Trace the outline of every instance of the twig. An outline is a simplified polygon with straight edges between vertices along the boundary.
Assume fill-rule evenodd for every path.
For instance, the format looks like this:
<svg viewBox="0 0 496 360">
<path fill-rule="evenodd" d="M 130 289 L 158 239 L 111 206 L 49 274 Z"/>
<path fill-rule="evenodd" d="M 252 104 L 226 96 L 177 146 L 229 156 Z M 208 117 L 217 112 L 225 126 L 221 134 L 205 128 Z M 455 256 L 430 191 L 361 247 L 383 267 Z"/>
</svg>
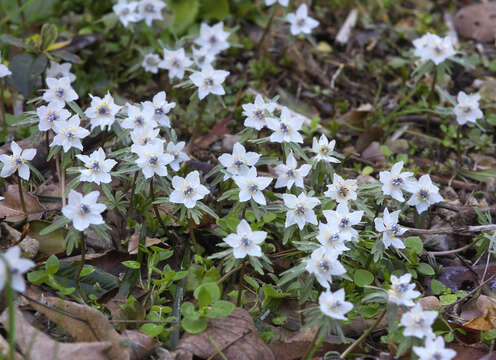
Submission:
<svg viewBox="0 0 496 360">
<path fill-rule="evenodd" d="M 302 359 L 306 360 L 310 360 L 317 349 L 319 341 L 320 335 L 319 337 L 321 329 L 319 328 L 318 328 L 309 346 L 308 347 L 306 352 Z"/>
<path fill-rule="evenodd" d="M 153 177 L 151 178 L 150 187 L 150 196 L 152 200 L 152 204 L 154 212 L 156 217 L 163 229 L 165 233 L 166 235 L 168 231 L 168 230 L 160 215 L 157 204 L 154 204 L 155 200 L 154 189 L 153 183 L 154 185 Z"/>
<path fill-rule="evenodd" d="M 488 231 L 496 231 L 496 224 L 490 224 L 488 225 L 472 226 L 450 227 L 441 228 L 433 229 L 426 229 L 408 228 L 407 231 L 408 235 L 430 235 L 451 234 L 468 235 L 468 234 L 481 232 Z"/>
<path fill-rule="evenodd" d="M 218 354 L 225 350 L 233 344 L 241 339 L 247 335 L 251 333 L 252 330 L 248 330 L 236 338 L 231 341 L 221 348 L 219 349 L 213 354 L 207 358 L 207 360 L 211 360 Z M 214 346 L 215 348 L 215 345 Z"/>
<path fill-rule="evenodd" d="M 478 286 L 468 293 L 453 303 L 447 306 L 446 308 L 452 308 L 456 305 L 462 302 L 467 298 L 472 296 L 477 292 L 484 286 L 494 279 L 496 278 L 496 273 L 480 284 Z"/>
<path fill-rule="evenodd" d="M 356 340 L 341 354 L 340 358 L 343 359 L 352 351 L 366 339 L 370 334 L 378 325 L 386 313 L 386 309 L 385 308 L 382 312 L 371 327 L 369 328 Z"/>
<path fill-rule="evenodd" d="M 81 288 L 80 281 L 81 273 L 83 269 L 85 264 L 86 254 L 86 246 L 85 241 L 84 234 L 85 233 L 81 232 L 81 239 L 80 237 L 81 245 L 81 260 L 75 275 L 75 285 L 78 292 L 81 297 L 86 304 L 88 302 L 88 298 L 87 298 L 85 293 L 83 292 Z"/>
<path fill-rule="evenodd" d="M 472 247 L 476 244 L 478 240 L 476 240 L 462 247 L 455 249 L 443 251 L 436 251 L 428 252 L 429 255 L 436 256 L 446 256 L 456 254 L 463 251 L 467 250 Z"/>
<path fill-rule="evenodd" d="M 227 279 L 234 273 L 240 270 L 244 265 L 245 264 L 242 264 L 237 267 L 232 269 L 227 273 L 220 278 L 217 282 L 217 285 L 219 285 L 221 284 Z"/>
<path fill-rule="evenodd" d="M 23 192 L 23 183 L 21 178 L 17 172 L 18 188 L 19 193 L 22 209 L 25 217 L 24 221 L 27 221 L 28 219 L 28 215 L 24 197 Z"/>
<path fill-rule="evenodd" d="M 243 262 L 241 266 L 241 268 L 239 276 L 238 286 L 239 286 L 237 299 L 236 306 L 239 307 L 240 307 L 241 303 L 241 296 L 243 287 L 242 286 L 243 281 L 243 277 L 245 273 L 246 266 L 244 262 Z"/>
</svg>

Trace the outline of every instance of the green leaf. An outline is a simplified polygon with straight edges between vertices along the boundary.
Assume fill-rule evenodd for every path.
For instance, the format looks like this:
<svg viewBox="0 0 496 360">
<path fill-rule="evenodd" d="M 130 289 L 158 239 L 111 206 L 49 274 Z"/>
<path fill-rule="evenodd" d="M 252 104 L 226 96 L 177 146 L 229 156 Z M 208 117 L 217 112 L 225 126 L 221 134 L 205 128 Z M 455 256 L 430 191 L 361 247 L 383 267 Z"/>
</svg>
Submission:
<svg viewBox="0 0 496 360">
<path fill-rule="evenodd" d="M 202 309 L 208 306 L 212 303 L 212 297 L 211 297 L 209 292 L 208 291 L 205 287 L 200 287 L 198 292 L 195 292 L 195 297 L 198 301 L 198 305 L 199 309 Z"/>
<path fill-rule="evenodd" d="M 143 325 L 142 325 L 139 330 L 144 333 L 152 337 L 155 337 L 161 334 L 164 330 L 164 326 L 151 323 L 147 323 Z"/>
<path fill-rule="evenodd" d="M 173 0 L 169 2 L 169 7 L 174 16 L 174 21 L 172 25 L 173 30 L 178 34 L 181 34 L 193 24 L 195 20 L 199 10 L 199 0 Z"/>
<path fill-rule="evenodd" d="M 373 282 L 374 278 L 374 275 L 370 272 L 366 270 L 361 269 L 357 269 L 359 270 L 356 270 L 353 277 L 354 281 L 355 284 L 361 287 L 369 285 Z"/>
<path fill-rule="evenodd" d="M 58 219 L 53 223 L 49 226 L 46 227 L 38 234 L 42 235 L 46 235 L 50 233 L 63 227 L 71 222 L 71 220 L 65 217 L 61 217 Z"/>
<path fill-rule="evenodd" d="M 453 303 L 457 300 L 457 296 L 454 294 L 447 294 L 445 295 L 441 295 L 439 298 L 441 305 L 445 306 Z"/>
<path fill-rule="evenodd" d="M 425 263 L 419 263 L 417 269 L 419 273 L 430 276 L 435 275 L 435 271 L 434 270 L 429 264 Z"/>
<path fill-rule="evenodd" d="M 184 302 L 181 306 L 181 314 L 185 317 L 191 317 L 195 314 L 196 314 L 195 306 L 190 302 Z"/>
<path fill-rule="evenodd" d="M 23 48 L 29 50 L 34 50 L 34 47 L 31 45 L 26 43 L 21 39 L 12 36 L 7 34 L 4 34 L 0 36 L 0 42 L 3 43 L 15 46 L 16 47 Z"/>
<path fill-rule="evenodd" d="M 27 280 L 36 285 L 38 285 L 47 281 L 48 277 L 44 270 L 38 270 L 27 273 Z"/>
<path fill-rule="evenodd" d="M 46 67 L 47 61 L 46 55 L 41 54 L 36 57 L 34 55 L 27 53 L 22 53 L 13 57 L 9 64 L 9 69 L 13 74 L 7 78 L 8 84 L 22 94 L 25 98 L 29 98 L 35 87 L 41 87 L 42 85 L 40 73 L 41 74 Z"/>
<path fill-rule="evenodd" d="M 418 237 L 407 237 L 409 238 L 405 239 L 405 246 L 414 253 L 418 255 L 419 254 L 422 252 L 423 248 L 423 244 L 420 238 Z"/>
<path fill-rule="evenodd" d="M 439 281 L 435 279 L 432 279 L 431 282 L 431 289 L 434 295 L 438 295 L 445 291 L 446 289 L 445 285 Z"/>
<path fill-rule="evenodd" d="M 199 286 L 199 287 L 195 289 L 193 294 L 195 298 L 195 299 L 199 300 L 199 295 L 203 288 L 209 295 L 211 300 L 209 301 L 216 301 L 220 299 L 221 293 L 219 286 L 214 282 L 207 282 L 209 283 L 204 283 Z"/>
<path fill-rule="evenodd" d="M 52 43 L 57 39 L 58 35 L 58 31 L 57 27 L 53 24 L 43 24 L 41 31 L 41 50 L 44 51 L 49 48 Z"/>
<path fill-rule="evenodd" d="M 224 20 L 228 16 L 230 12 L 228 0 L 200 0 L 200 14 L 201 18 L 205 19 L 209 19 Z"/>
<path fill-rule="evenodd" d="M 233 310 L 234 310 L 236 306 L 231 302 L 223 300 L 218 300 L 211 303 L 211 307 L 208 312 L 206 316 L 207 317 L 212 318 L 216 318 L 225 317 L 231 314 Z"/>
<path fill-rule="evenodd" d="M 181 325 L 185 331 L 192 334 L 196 334 L 204 331 L 207 327 L 207 322 L 205 319 L 199 318 L 192 318 L 186 317 L 181 320 Z"/>
<path fill-rule="evenodd" d="M 131 269 L 140 269 L 141 265 L 139 262 L 135 261 L 134 261 L 128 260 L 130 261 L 123 261 L 122 264 L 127 267 Z"/>
<path fill-rule="evenodd" d="M 52 275 L 53 275 L 58 271 L 59 267 L 59 262 L 58 258 L 54 255 L 51 255 L 47 260 L 45 268 L 46 273 Z"/>
</svg>

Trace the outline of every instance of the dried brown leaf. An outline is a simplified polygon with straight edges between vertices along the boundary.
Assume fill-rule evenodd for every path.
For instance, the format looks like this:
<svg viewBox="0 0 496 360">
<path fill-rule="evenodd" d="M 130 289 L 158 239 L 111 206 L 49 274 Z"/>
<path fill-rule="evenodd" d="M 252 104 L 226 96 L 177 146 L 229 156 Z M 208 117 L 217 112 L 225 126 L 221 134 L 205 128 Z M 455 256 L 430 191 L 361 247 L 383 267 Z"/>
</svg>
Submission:
<svg viewBox="0 0 496 360">
<path fill-rule="evenodd" d="M 0 201 L 0 219 L 5 218 L 6 221 L 11 222 L 16 222 L 24 219 L 24 215 L 20 198 L 18 187 L 17 185 L 9 185 L 3 195 L 5 200 Z M 23 192 L 24 199 L 29 220 L 33 220 L 40 219 L 44 209 L 37 197 L 36 197 L 25 191 Z"/>
</svg>

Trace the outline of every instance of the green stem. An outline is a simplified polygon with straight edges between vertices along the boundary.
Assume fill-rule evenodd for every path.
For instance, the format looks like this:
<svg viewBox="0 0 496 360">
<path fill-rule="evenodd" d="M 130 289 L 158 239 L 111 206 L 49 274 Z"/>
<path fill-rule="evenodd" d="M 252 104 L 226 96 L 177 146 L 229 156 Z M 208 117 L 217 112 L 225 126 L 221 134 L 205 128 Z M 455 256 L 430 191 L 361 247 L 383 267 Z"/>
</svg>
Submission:
<svg viewBox="0 0 496 360">
<path fill-rule="evenodd" d="M 15 335 L 16 331 L 15 316 L 15 305 L 14 307 L 15 299 L 15 293 L 11 286 L 12 282 L 12 275 L 10 270 L 10 266 L 7 260 L 2 253 L 0 256 L 0 261 L 2 261 L 4 266 L 6 270 L 6 278 L 7 282 L 6 293 L 6 298 L 8 310 L 8 332 L 9 354 L 9 360 L 15 360 Z"/>
<path fill-rule="evenodd" d="M 130 199 L 130 205 L 128 211 L 128 218 L 130 218 L 132 213 L 134 210 L 134 195 L 136 187 L 136 183 L 137 177 L 139 172 L 137 170 L 134 175 L 132 185 Z"/>
<path fill-rule="evenodd" d="M 429 110 L 433 110 L 434 97 L 435 93 L 435 88 L 437 81 L 437 77 L 438 72 L 436 67 L 434 73 L 434 75 L 432 81 L 430 90 L 428 98 L 428 104 Z M 431 113 L 428 113 L 427 122 L 427 132 L 431 131 L 430 130 L 431 122 Z"/>
<path fill-rule="evenodd" d="M 163 229 L 165 234 L 169 233 L 168 232 L 167 226 L 166 226 L 161 217 L 159 212 L 158 207 L 155 203 L 154 205 L 155 199 L 154 192 L 154 188 L 153 183 L 154 185 L 153 177 L 151 178 L 150 187 L 150 196 L 152 200 L 152 204 L 154 212 L 156 217 Z"/>
<path fill-rule="evenodd" d="M 238 287 L 239 286 L 236 304 L 237 308 L 241 306 L 242 286 L 243 278 L 244 276 L 246 267 L 244 261 L 243 260 L 242 266 L 239 275 Z"/>
<path fill-rule="evenodd" d="M 318 347 L 320 344 L 320 340 L 319 340 L 321 336 L 320 335 L 321 330 L 319 327 L 316 332 L 303 358 L 305 360 L 311 360 Z"/>
<path fill-rule="evenodd" d="M 4 88 L 4 81 L 2 78 L 0 81 L 0 103 L 2 115 L 2 127 L 3 135 L 6 136 L 7 134 L 7 127 L 8 127 L 7 123 L 5 107 Z"/>
<path fill-rule="evenodd" d="M 85 241 L 84 234 L 85 233 L 81 232 L 80 243 L 81 241 L 81 260 L 78 268 L 75 275 L 75 286 L 79 294 L 83 300 L 87 303 L 88 299 L 86 295 L 82 290 L 80 285 L 80 281 L 81 273 L 83 269 L 85 264 L 86 254 L 86 246 Z"/>
<path fill-rule="evenodd" d="M 273 20 L 275 16 L 275 10 L 276 6 L 273 6 L 271 10 L 271 14 L 268 22 L 266 27 L 265 28 L 262 36 L 257 44 L 256 48 L 256 52 L 258 52 L 263 44 L 267 35 L 269 32 L 272 26 Z"/>
<path fill-rule="evenodd" d="M 192 227 L 190 230 L 190 238 L 193 244 L 195 250 L 195 254 L 199 256 L 201 256 L 200 249 L 198 243 L 197 243 L 195 235 L 194 230 Z"/>
<path fill-rule="evenodd" d="M 340 358 L 343 359 L 365 340 L 379 324 L 383 318 L 386 313 L 386 309 L 385 308 L 382 312 L 370 328 L 369 328 L 356 340 L 341 354 Z"/>
<path fill-rule="evenodd" d="M 21 178 L 17 172 L 18 186 L 19 193 L 22 209 L 25 217 L 25 221 L 29 220 L 28 219 L 28 215 L 26 206 L 24 198 L 23 189 L 23 182 Z"/>
<path fill-rule="evenodd" d="M 457 142 L 456 146 L 458 162 L 458 166 L 460 166 L 460 168 L 462 163 L 461 144 L 461 127 L 459 124 L 457 127 Z"/>
</svg>

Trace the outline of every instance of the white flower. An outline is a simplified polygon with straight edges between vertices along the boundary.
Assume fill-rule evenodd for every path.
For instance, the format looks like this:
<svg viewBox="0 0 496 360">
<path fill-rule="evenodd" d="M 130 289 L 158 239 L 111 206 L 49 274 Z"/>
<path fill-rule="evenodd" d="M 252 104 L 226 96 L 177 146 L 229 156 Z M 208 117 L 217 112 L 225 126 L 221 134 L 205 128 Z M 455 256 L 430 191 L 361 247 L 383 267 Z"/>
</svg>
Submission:
<svg viewBox="0 0 496 360">
<path fill-rule="evenodd" d="M 161 91 L 154 96 L 152 102 L 148 101 L 143 102 L 143 108 L 148 110 L 148 108 L 153 111 L 153 118 L 156 122 L 162 126 L 170 128 L 171 126 L 169 116 L 167 115 L 170 111 L 172 109 L 176 106 L 176 102 L 167 102 L 166 95 L 165 91 Z"/>
<path fill-rule="evenodd" d="M 180 203 L 184 204 L 187 208 L 191 208 L 195 207 L 197 201 L 202 199 L 211 192 L 204 186 L 200 182 L 199 173 L 200 172 L 196 171 L 191 172 L 184 178 L 178 176 L 174 176 L 172 180 L 172 184 L 174 191 L 170 195 L 170 201 L 174 203 Z"/>
<path fill-rule="evenodd" d="M 171 155 L 172 155 L 174 159 L 169 165 L 174 171 L 178 171 L 181 165 L 184 161 L 188 161 L 190 159 L 188 155 L 184 152 L 182 151 L 185 147 L 185 143 L 186 142 L 182 141 L 175 144 L 173 142 L 169 142 L 167 145 L 166 152 Z"/>
<path fill-rule="evenodd" d="M 90 119 L 91 126 L 91 130 L 99 126 L 104 131 L 106 126 L 110 129 L 115 120 L 115 117 L 122 107 L 115 104 L 112 96 L 107 92 L 103 99 L 97 96 L 89 95 L 91 98 L 91 106 L 85 111 L 85 115 Z"/>
<path fill-rule="evenodd" d="M 330 185 L 328 185 L 328 190 L 323 194 L 334 200 L 338 203 L 346 203 L 350 200 L 357 200 L 357 184 L 356 180 L 351 179 L 345 180 L 340 176 L 335 173 L 333 177 L 333 183 Z"/>
<path fill-rule="evenodd" d="M 265 103 L 261 95 L 257 95 L 255 99 L 254 103 L 250 103 L 242 105 L 243 110 L 243 115 L 247 117 L 244 122 L 244 126 L 254 128 L 257 130 L 261 130 L 266 125 L 266 121 L 267 111 L 270 115 L 274 111 L 276 106 L 275 103 L 271 102 Z"/>
<path fill-rule="evenodd" d="M 430 60 L 434 62 L 435 65 L 438 65 L 444 61 L 448 58 L 456 54 L 451 38 L 449 36 L 442 38 L 434 34 L 428 33 L 423 36 L 413 41 L 414 48 L 414 55 L 420 58 L 421 62 L 425 62 Z"/>
<path fill-rule="evenodd" d="M 413 194 L 411 198 L 408 200 L 407 204 L 411 206 L 415 206 L 419 214 L 427 210 L 430 205 L 437 203 L 443 200 L 442 196 L 439 193 L 438 187 L 433 184 L 431 180 L 429 175 L 424 175 L 415 183 L 407 190 Z"/>
<path fill-rule="evenodd" d="M 84 196 L 77 191 L 71 190 L 68 196 L 68 204 L 61 209 L 64 216 L 72 221 L 73 225 L 76 230 L 83 231 L 93 224 L 94 225 L 105 224 L 101 214 L 107 207 L 103 204 L 97 203 L 99 192 L 95 191 L 91 192 Z"/>
<path fill-rule="evenodd" d="M 75 156 L 83 162 L 86 169 L 81 171 L 80 181 L 93 182 L 98 185 L 101 183 L 110 183 L 111 181 L 110 170 L 118 163 L 112 159 L 107 159 L 104 151 L 101 147 L 96 151 L 95 151 L 89 156 L 79 154 Z"/>
<path fill-rule="evenodd" d="M 323 213 L 328 223 L 336 222 L 340 233 L 344 240 L 349 241 L 358 240 L 359 235 L 357 231 L 351 227 L 359 223 L 363 215 L 364 211 L 357 211 L 351 212 L 349 211 L 347 203 L 339 203 L 336 208 L 336 210 L 324 210 Z"/>
<path fill-rule="evenodd" d="M 422 307 L 420 303 L 416 303 L 409 311 L 403 314 L 400 323 L 400 325 L 404 326 L 403 335 L 416 337 L 422 339 L 425 337 L 430 337 L 434 335 L 432 331 L 431 327 L 438 314 L 436 311 L 423 311 Z"/>
<path fill-rule="evenodd" d="M 287 7 L 289 3 L 289 0 L 265 0 L 266 5 L 269 6 L 270 6 L 276 3 L 277 2 L 282 6 Z"/>
<path fill-rule="evenodd" d="M 308 9 L 306 4 L 301 4 L 297 9 L 296 13 L 289 13 L 287 16 L 287 20 L 291 25 L 290 30 L 292 35 L 297 35 L 301 33 L 306 34 L 310 34 L 314 28 L 320 25 L 318 21 L 308 16 Z"/>
<path fill-rule="evenodd" d="M 172 79 L 176 77 L 183 80 L 185 69 L 193 64 L 193 61 L 185 55 L 184 47 L 177 50 L 169 50 L 164 48 L 163 51 L 164 55 L 164 59 L 159 63 L 159 67 L 169 70 L 169 78 Z"/>
<path fill-rule="evenodd" d="M 155 74 L 158 72 L 159 66 L 162 60 L 159 56 L 159 55 L 153 53 L 149 53 L 144 56 L 142 63 L 142 67 L 146 70 L 145 71 Z"/>
<path fill-rule="evenodd" d="M 46 81 L 48 88 L 43 95 L 43 100 L 50 103 L 51 102 L 62 103 L 70 102 L 78 99 L 78 95 L 71 86 L 71 81 L 69 77 L 63 77 L 59 79 L 53 78 L 47 78 Z"/>
<path fill-rule="evenodd" d="M 413 172 L 401 172 L 403 168 L 403 161 L 399 161 L 393 165 L 390 172 L 386 171 L 380 171 L 379 176 L 380 182 L 383 184 L 382 189 L 384 195 L 389 195 L 398 201 L 402 202 L 406 201 L 403 196 L 402 189 L 407 190 L 413 186 L 415 182 L 408 179 L 413 176 Z"/>
<path fill-rule="evenodd" d="M 314 274 L 318 282 L 325 288 L 330 288 L 330 283 L 332 283 L 332 276 L 338 276 L 342 275 L 346 273 L 346 271 L 342 264 L 338 261 L 336 257 L 328 253 L 326 247 L 320 247 L 312 252 L 310 259 L 307 260 L 306 271 L 312 274 Z"/>
<path fill-rule="evenodd" d="M 424 347 L 418 346 L 413 346 L 413 352 L 417 355 L 419 360 L 449 360 L 453 359 L 456 355 L 456 351 L 454 350 L 445 348 L 444 337 L 438 336 L 436 337 L 429 337 L 425 340 Z"/>
<path fill-rule="evenodd" d="M 268 233 L 264 231 L 252 231 L 251 227 L 247 221 L 243 219 L 236 228 L 237 232 L 236 234 L 229 234 L 226 238 L 222 239 L 229 245 L 233 248 L 233 256 L 240 259 L 244 258 L 248 255 L 251 256 L 260 257 L 263 255 L 261 248 L 258 244 L 262 243 L 265 239 Z"/>
<path fill-rule="evenodd" d="M 51 102 L 46 106 L 44 105 L 37 108 L 36 110 L 39 120 L 39 124 L 38 126 L 40 131 L 47 131 L 53 129 L 55 121 L 67 120 L 71 115 L 69 111 L 64 108 L 65 104 L 57 102 Z"/>
<path fill-rule="evenodd" d="M 224 181 L 235 176 L 245 176 L 248 174 L 249 168 L 253 166 L 257 163 L 261 156 L 261 155 L 255 152 L 246 152 L 244 146 L 239 143 L 235 143 L 233 147 L 233 151 L 232 155 L 226 153 L 221 155 L 218 159 L 219 161 L 226 169 L 231 175 L 227 174 L 224 175 Z"/>
<path fill-rule="evenodd" d="M 7 281 L 7 270 L 11 275 L 11 288 L 16 291 L 21 292 L 25 292 L 25 284 L 23 276 L 28 270 L 35 266 L 34 262 L 28 259 L 21 258 L 21 251 L 20 247 L 16 245 L 10 248 L 4 253 L 2 254 L 2 258 L 0 261 L 0 290 L 4 288 Z"/>
<path fill-rule="evenodd" d="M 301 128 L 303 124 L 303 120 L 299 117 L 292 116 L 290 110 L 284 107 L 281 113 L 280 121 L 274 118 L 266 118 L 266 126 L 275 132 L 270 136 L 270 142 L 288 142 L 303 143 L 303 139 L 300 133 L 298 132 Z"/>
<path fill-rule="evenodd" d="M 320 204 L 320 202 L 317 198 L 313 197 L 309 197 L 302 192 L 298 197 L 292 194 L 282 194 L 285 206 L 289 209 L 286 214 L 286 218 L 285 225 L 286 228 L 296 223 L 301 231 L 307 222 L 311 224 L 317 225 L 318 223 L 315 213 L 312 209 L 316 206 Z"/>
<path fill-rule="evenodd" d="M 154 116 L 154 111 L 151 107 L 141 108 L 127 103 L 127 118 L 122 121 L 121 126 L 126 129 L 136 129 L 146 127 L 151 127 L 153 128 L 157 126 L 157 124 L 153 118 Z"/>
<path fill-rule="evenodd" d="M 142 126 L 144 127 L 137 128 L 132 131 L 130 135 L 134 145 L 131 145 L 131 152 L 138 153 L 140 148 L 147 145 L 155 145 L 160 144 L 163 146 L 165 140 L 158 138 L 159 132 L 159 128 L 154 128 L 150 126 Z"/>
<path fill-rule="evenodd" d="M 166 6 L 163 0 L 140 0 L 138 5 L 138 9 L 140 17 L 145 20 L 145 23 L 149 26 L 151 26 L 153 20 L 162 20 L 162 9 Z"/>
<path fill-rule="evenodd" d="M 221 70 L 217 70 L 213 69 L 211 65 L 205 65 L 201 70 L 194 73 L 190 75 L 190 80 L 198 87 L 199 95 L 199 99 L 201 100 L 211 93 L 217 95 L 224 95 L 225 91 L 222 85 L 229 73 L 228 71 Z"/>
<path fill-rule="evenodd" d="M 244 202 L 249 200 L 252 198 L 256 202 L 262 205 L 266 205 L 266 200 L 262 192 L 272 181 L 272 178 L 266 177 L 258 177 L 256 169 L 252 166 L 245 175 L 241 176 L 236 176 L 233 178 L 236 184 L 240 188 L 239 197 L 239 201 Z"/>
<path fill-rule="evenodd" d="M 322 313 L 334 319 L 341 320 L 345 320 L 347 319 L 345 315 L 347 313 L 353 308 L 353 304 L 349 302 L 345 301 L 345 290 L 342 288 L 333 293 L 328 289 L 319 296 L 319 306 Z"/>
<path fill-rule="evenodd" d="M 12 74 L 11 72 L 6 65 L 0 64 L 0 78 L 3 78 Z"/>
<path fill-rule="evenodd" d="M 51 78 L 60 79 L 64 77 L 68 77 L 71 83 L 75 81 L 76 80 L 76 76 L 72 73 L 70 72 L 72 65 L 71 63 L 64 63 L 60 64 L 51 60 L 50 61 L 50 66 L 47 68 L 46 73 L 46 78 Z"/>
<path fill-rule="evenodd" d="M 159 142 L 155 144 L 150 144 L 136 148 L 138 158 L 135 163 L 141 168 L 146 179 L 153 177 L 156 174 L 160 176 L 167 176 L 167 170 L 166 165 L 172 162 L 173 158 L 170 154 L 164 153 L 163 146 L 163 142 Z"/>
<path fill-rule="evenodd" d="M 341 161 L 331 156 L 335 146 L 335 140 L 328 141 L 327 137 L 325 135 L 321 135 L 320 140 L 319 138 L 318 142 L 316 137 L 313 138 L 312 151 L 316 154 L 315 161 L 319 161 L 322 160 L 326 162 L 333 163 L 338 163 Z"/>
<path fill-rule="evenodd" d="M 14 140 L 11 144 L 11 150 L 13 154 L 9 156 L 4 154 L 0 155 L 0 161 L 4 164 L 0 174 L 1 177 L 5 178 L 11 175 L 17 171 L 19 175 L 22 179 L 29 180 L 30 174 L 30 169 L 26 162 L 32 160 L 36 154 L 36 149 L 31 148 L 23 150 Z"/>
<path fill-rule="evenodd" d="M 196 44 L 207 49 L 211 54 L 216 55 L 221 52 L 229 48 L 229 43 L 227 40 L 230 35 L 230 33 L 223 30 L 224 25 L 222 21 L 210 27 L 207 23 L 202 23 L 200 29 L 200 36 L 193 42 Z"/>
<path fill-rule="evenodd" d="M 297 187 L 304 188 L 304 177 L 308 175 L 308 174 L 311 169 L 311 165 L 307 164 L 302 165 L 300 168 L 297 168 L 297 162 L 292 152 L 288 155 L 286 164 L 280 164 L 276 166 L 274 170 L 278 176 L 275 186 L 275 188 L 287 187 L 288 191 L 292 188 L 293 184 Z"/>
<path fill-rule="evenodd" d="M 414 290 L 416 284 L 410 284 L 411 278 L 411 274 L 407 273 L 399 278 L 391 274 L 391 287 L 388 291 L 388 301 L 392 302 L 398 305 L 402 305 L 410 307 L 414 305 L 413 299 L 414 299 L 421 295 L 418 291 Z"/>
<path fill-rule="evenodd" d="M 83 147 L 81 141 L 84 138 L 90 134 L 89 130 L 80 127 L 80 119 L 78 115 L 75 115 L 70 118 L 71 119 L 59 121 L 54 122 L 54 130 L 56 134 L 50 146 L 58 145 L 63 147 L 65 153 L 72 147 L 74 147 L 82 151 Z"/>
<path fill-rule="evenodd" d="M 343 235 L 340 231 L 337 220 L 335 218 L 331 218 L 327 224 L 319 223 L 319 233 L 317 239 L 321 245 L 325 248 L 327 253 L 332 256 L 338 257 L 341 254 L 348 249 L 345 245 L 345 241 L 348 241 L 350 238 Z"/>
<path fill-rule="evenodd" d="M 375 227 L 376 231 L 383 232 L 382 240 L 386 248 L 392 245 L 394 247 L 398 249 L 402 249 L 406 247 L 405 246 L 402 240 L 398 237 L 405 233 L 407 229 L 403 228 L 398 225 L 398 217 L 401 211 L 400 209 L 389 214 L 389 210 L 385 207 L 383 218 L 374 218 Z"/>
<path fill-rule="evenodd" d="M 139 2 L 133 1 L 128 3 L 127 0 L 119 0 L 119 2 L 113 6 L 113 11 L 119 18 L 124 27 L 127 27 L 129 23 L 140 21 L 141 17 L 136 11 Z"/>
<path fill-rule="evenodd" d="M 208 47 L 203 46 L 205 47 L 195 48 L 192 49 L 193 55 L 193 60 L 196 65 L 201 69 L 202 67 L 206 65 L 211 65 L 211 64 L 215 59 L 215 55 L 209 51 Z"/>
<path fill-rule="evenodd" d="M 457 120 L 460 125 L 464 125 L 468 122 L 472 122 L 475 123 L 477 119 L 483 118 L 483 114 L 479 107 L 480 94 L 467 94 L 462 91 L 457 94 L 457 103 L 454 108 L 454 112 Z"/>
</svg>

